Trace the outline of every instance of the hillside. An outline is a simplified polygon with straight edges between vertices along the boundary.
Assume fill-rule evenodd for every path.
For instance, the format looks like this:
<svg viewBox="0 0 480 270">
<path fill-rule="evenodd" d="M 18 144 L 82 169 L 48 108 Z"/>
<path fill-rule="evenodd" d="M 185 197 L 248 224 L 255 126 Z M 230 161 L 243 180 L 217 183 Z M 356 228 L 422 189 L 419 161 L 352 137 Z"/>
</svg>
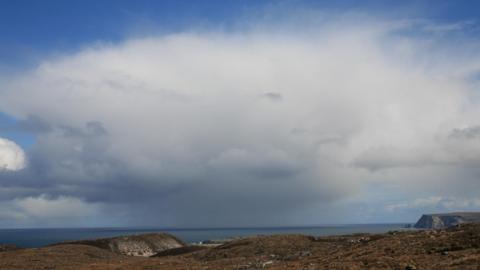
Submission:
<svg viewBox="0 0 480 270">
<path fill-rule="evenodd" d="M 84 270 L 89 269 L 141 270 L 150 269 L 307 269 L 477 269 L 480 261 L 480 224 L 463 224 L 449 229 L 435 230 L 419 230 L 397 231 L 384 234 L 360 234 L 330 237 L 315 237 L 300 235 L 281 235 L 253 237 L 232 241 L 216 247 L 190 248 L 181 248 L 159 253 L 157 257 L 138 257 L 121 255 L 95 246 L 76 244 L 63 244 L 37 249 L 28 249 L 0 252 L 0 269 L 63 269 L 67 270 L 80 269 Z"/>
</svg>

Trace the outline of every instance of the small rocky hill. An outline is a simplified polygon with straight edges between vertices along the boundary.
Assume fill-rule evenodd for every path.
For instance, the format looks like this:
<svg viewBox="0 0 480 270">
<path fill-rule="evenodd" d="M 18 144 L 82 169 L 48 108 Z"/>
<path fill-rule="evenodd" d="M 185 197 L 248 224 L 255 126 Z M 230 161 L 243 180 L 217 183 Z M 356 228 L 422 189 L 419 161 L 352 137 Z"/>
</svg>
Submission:
<svg viewBox="0 0 480 270">
<path fill-rule="evenodd" d="M 132 256 L 139 256 L 148 257 L 169 249 L 184 247 L 185 243 L 170 234 L 162 233 L 151 233 L 147 234 L 136 235 L 88 240 L 83 240 L 59 243 L 53 245 L 62 245 L 66 244 L 75 245 L 88 245 L 111 251 L 117 254 Z"/>
<path fill-rule="evenodd" d="M 428 214 L 423 215 L 417 222 L 414 226 L 416 228 L 435 229 L 439 229 L 451 227 L 459 224 L 468 223 L 480 223 L 480 212 L 456 212 L 454 213 Z"/>
</svg>

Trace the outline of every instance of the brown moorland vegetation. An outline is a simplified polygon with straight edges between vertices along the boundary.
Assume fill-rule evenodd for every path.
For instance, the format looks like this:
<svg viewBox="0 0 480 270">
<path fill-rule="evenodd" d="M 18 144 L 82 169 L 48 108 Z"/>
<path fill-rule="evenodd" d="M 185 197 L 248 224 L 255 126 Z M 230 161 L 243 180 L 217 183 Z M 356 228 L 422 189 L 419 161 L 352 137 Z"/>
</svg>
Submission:
<svg viewBox="0 0 480 270">
<path fill-rule="evenodd" d="M 184 247 L 168 252 L 164 251 L 153 257 L 134 257 L 117 254 L 107 250 L 92 246 L 77 244 L 65 244 L 35 249 L 25 249 L 0 252 L 0 269 L 109 269 L 113 270 L 128 269 L 137 270 L 170 269 L 403 269 L 480 269 L 480 224 L 464 224 L 452 228 L 440 230 L 406 231 L 398 231 L 381 234 L 361 234 L 326 237 L 315 237 L 299 235 L 280 235 L 251 237 L 232 241 L 216 247 Z"/>
</svg>

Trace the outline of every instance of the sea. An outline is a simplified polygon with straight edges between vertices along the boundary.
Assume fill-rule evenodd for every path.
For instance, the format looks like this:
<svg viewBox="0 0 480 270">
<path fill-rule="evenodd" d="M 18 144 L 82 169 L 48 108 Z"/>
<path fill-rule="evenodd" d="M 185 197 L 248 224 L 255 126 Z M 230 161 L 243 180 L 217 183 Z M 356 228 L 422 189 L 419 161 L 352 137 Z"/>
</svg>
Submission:
<svg viewBox="0 0 480 270">
<path fill-rule="evenodd" d="M 14 244 L 20 247 L 29 248 L 34 248 L 65 241 L 102 238 L 124 235 L 129 235 L 156 232 L 164 232 L 169 233 L 188 243 L 196 243 L 208 240 L 218 240 L 249 236 L 262 235 L 287 234 L 301 234 L 315 236 L 327 236 L 360 233 L 384 233 L 389 231 L 405 229 L 405 223 L 399 224 L 360 224 L 317 226 L 281 227 L 239 228 L 61 228 L 21 229 L 0 229 L 0 244 Z"/>
</svg>

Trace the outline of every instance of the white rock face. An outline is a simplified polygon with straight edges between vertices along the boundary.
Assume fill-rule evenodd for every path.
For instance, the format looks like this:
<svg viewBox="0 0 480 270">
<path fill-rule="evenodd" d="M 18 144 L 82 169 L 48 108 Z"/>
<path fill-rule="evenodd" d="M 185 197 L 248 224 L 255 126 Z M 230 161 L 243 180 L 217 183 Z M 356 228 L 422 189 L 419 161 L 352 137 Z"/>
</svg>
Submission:
<svg viewBox="0 0 480 270">
<path fill-rule="evenodd" d="M 185 246 L 185 243 L 173 236 L 165 233 L 150 233 L 146 234 L 123 236 L 90 240 L 84 240 L 69 242 L 65 242 L 62 244 L 78 244 L 89 245 L 109 250 L 115 253 L 130 256 L 139 256 L 148 257 L 168 249 L 177 248 Z"/>
<path fill-rule="evenodd" d="M 480 212 L 457 212 L 455 213 L 429 214 L 423 215 L 417 222 L 414 226 L 416 228 L 434 229 L 438 229 L 447 228 L 458 224 L 465 223 L 480 223 Z"/>
<path fill-rule="evenodd" d="M 184 246 L 184 244 L 178 240 L 166 234 L 144 234 L 146 235 L 120 237 L 112 239 L 109 244 L 110 248 L 113 252 L 125 255 L 132 256 L 138 256 L 149 257 L 167 249 L 176 248 Z"/>
<path fill-rule="evenodd" d="M 0 137 L 0 171 L 4 170 L 13 171 L 23 169 L 26 165 L 26 156 L 22 148 L 15 143 L 9 140 Z"/>
</svg>

